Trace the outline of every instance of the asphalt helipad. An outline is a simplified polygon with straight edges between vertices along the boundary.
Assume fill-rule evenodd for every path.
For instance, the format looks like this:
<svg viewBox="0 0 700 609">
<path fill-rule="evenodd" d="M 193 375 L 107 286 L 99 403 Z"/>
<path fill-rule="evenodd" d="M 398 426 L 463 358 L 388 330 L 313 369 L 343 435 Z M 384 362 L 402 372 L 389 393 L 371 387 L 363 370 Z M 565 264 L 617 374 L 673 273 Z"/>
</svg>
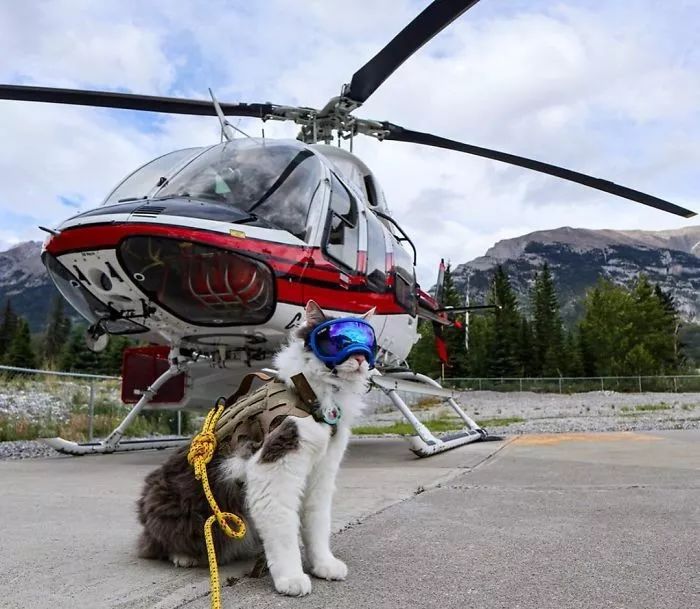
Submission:
<svg viewBox="0 0 700 609">
<path fill-rule="evenodd" d="M 309 607 L 355 607 L 592 608 L 689 609 L 700 606 L 700 430 L 670 432 L 532 435 L 501 442 L 474 444 L 427 459 L 415 459 L 400 439 L 354 439 L 339 478 L 335 507 L 333 549 L 350 567 L 347 582 L 315 581 L 312 595 L 301 599 L 286 599 L 275 594 L 269 578 L 241 578 L 251 565 L 223 567 L 222 580 L 230 579 L 222 594 L 223 608 Z M 167 564 L 137 559 L 133 549 L 138 529 L 134 507 L 144 475 L 165 458 L 163 451 L 77 458 L 62 458 L 0 463 L 0 606 L 8 608 L 93 608 L 206 609 L 210 604 L 207 569 L 177 569 Z"/>
</svg>

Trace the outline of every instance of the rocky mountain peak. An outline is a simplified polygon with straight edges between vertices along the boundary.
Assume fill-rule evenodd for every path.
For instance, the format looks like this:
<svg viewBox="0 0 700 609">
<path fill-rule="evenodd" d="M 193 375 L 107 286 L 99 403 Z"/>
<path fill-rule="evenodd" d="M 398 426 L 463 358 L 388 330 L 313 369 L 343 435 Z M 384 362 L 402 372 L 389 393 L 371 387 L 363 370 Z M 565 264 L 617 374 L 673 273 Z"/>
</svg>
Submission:
<svg viewBox="0 0 700 609">
<path fill-rule="evenodd" d="M 536 274 L 546 261 L 558 283 L 563 314 L 571 319 L 575 318 L 580 309 L 580 302 L 587 289 L 602 276 L 617 283 L 630 285 L 641 272 L 673 295 L 685 321 L 700 321 L 700 225 L 680 229 L 656 231 L 628 230 L 598 230 L 567 227 L 538 231 L 518 237 L 499 241 L 482 256 L 455 268 L 454 273 L 458 288 L 464 290 L 469 276 L 471 298 L 485 298 L 489 280 L 494 268 L 500 264 L 506 268 L 522 305 L 527 306 L 529 290 Z"/>
</svg>

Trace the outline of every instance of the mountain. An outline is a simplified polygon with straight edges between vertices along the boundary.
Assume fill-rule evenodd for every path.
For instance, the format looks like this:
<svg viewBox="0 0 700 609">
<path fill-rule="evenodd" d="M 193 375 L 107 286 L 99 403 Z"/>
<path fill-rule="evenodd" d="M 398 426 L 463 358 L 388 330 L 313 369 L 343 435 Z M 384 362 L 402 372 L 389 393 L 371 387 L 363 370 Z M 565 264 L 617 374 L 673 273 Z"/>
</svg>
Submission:
<svg viewBox="0 0 700 609">
<path fill-rule="evenodd" d="M 619 284 L 630 285 L 640 273 L 646 274 L 649 280 L 672 294 L 684 321 L 700 323 L 700 225 L 675 230 L 651 231 L 632 230 L 628 231 L 580 229 L 567 227 L 535 232 L 516 238 L 499 241 L 482 256 L 454 268 L 454 278 L 458 289 L 464 293 L 469 275 L 471 303 L 485 301 L 489 282 L 496 266 L 501 264 L 508 273 L 521 305 L 528 307 L 530 289 L 537 273 L 547 261 L 557 285 L 563 318 L 568 321 L 577 318 L 582 308 L 581 301 L 587 289 L 601 276 Z"/>
<path fill-rule="evenodd" d="M 5 251 L 0 253 L 0 306 L 4 307 L 7 298 L 11 298 L 13 310 L 28 319 L 32 333 L 43 331 L 53 298 L 58 293 L 40 259 L 41 249 L 41 243 L 37 241 L 30 241 L 16 245 Z M 66 312 L 73 315 L 73 310 L 66 302 Z"/>
</svg>

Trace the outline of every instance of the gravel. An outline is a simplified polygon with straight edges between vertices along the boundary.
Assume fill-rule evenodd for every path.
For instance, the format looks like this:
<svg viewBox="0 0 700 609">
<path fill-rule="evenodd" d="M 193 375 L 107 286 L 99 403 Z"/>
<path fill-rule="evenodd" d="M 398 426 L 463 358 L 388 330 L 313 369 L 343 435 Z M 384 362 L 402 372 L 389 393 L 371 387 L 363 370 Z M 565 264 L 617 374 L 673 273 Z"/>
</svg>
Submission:
<svg viewBox="0 0 700 609">
<path fill-rule="evenodd" d="M 524 421 L 503 426 L 488 426 L 488 432 L 497 435 L 507 435 L 531 433 L 596 432 L 609 431 L 642 431 L 672 429 L 700 429 L 700 393 L 621 393 L 602 391 L 574 394 L 545 394 L 526 392 L 505 393 L 485 391 L 463 392 L 459 401 L 468 415 L 477 420 L 518 417 Z M 40 441 L 16 441 L 12 442 L 0 442 L 0 460 L 21 459 L 57 456 L 54 451 Z M 377 394 L 359 424 L 368 425 L 387 425 L 402 419 L 402 415 Z M 455 413 L 445 405 L 422 406 L 420 398 L 411 400 L 420 419 L 451 417 Z M 648 410 L 657 407 L 662 409 Z"/>
</svg>

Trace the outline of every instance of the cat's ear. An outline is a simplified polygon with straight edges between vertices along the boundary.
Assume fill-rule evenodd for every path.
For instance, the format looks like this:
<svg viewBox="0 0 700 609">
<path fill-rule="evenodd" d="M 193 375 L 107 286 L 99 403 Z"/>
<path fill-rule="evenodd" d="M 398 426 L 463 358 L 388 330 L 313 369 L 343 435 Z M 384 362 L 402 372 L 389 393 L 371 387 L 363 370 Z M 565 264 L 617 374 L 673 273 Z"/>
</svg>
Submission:
<svg viewBox="0 0 700 609">
<path fill-rule="evenodd" d="M 306 321 L 308 326 L 314 326 L 319 324 L 326 320 L 326 318 L 323 311 L 317 303 L 310 299 L 307 303 L 305 310 L 305 315 Z"/>
<path fill-rule="evenodd" d="M 369 320 L 375 313 L 376 311 L 376 307 L 372 307 L 371 309 L 361 316 L 361 319 L 365 320 Z"/>
</svg>

